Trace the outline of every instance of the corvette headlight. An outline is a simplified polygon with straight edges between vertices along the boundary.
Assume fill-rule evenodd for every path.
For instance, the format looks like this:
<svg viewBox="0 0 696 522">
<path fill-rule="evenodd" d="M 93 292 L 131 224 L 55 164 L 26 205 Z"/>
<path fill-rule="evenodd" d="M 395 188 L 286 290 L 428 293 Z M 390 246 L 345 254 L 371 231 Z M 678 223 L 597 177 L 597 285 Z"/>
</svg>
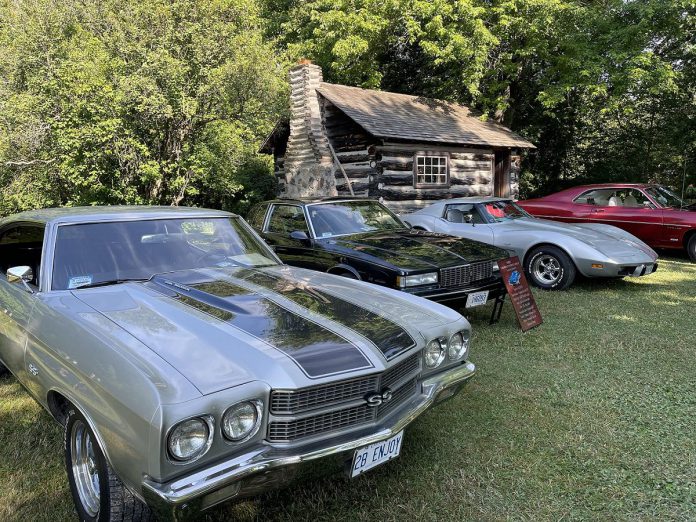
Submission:
<svg viewBox="0 0 696 522">
<path fill-rule="evenodd" d="M 466 357 L 468 353 L 470 336 L 469 331 L 463 329 L 463 331 L 456 333 L 450 338 L 448 346 L 448 356 L 450 360 L 455 361 Z"/>
<path fill-rule="evenodd" d="M 257 433 L 261 423 L 263 409 L 261 400 L 252 400 L 238 403 L 229 408 L 224 414 L 222 418 L 222 430 L 225 437 L 229 440 L 237 443 L 246 441 L 252 437 Z"/>
<path fill-rule="evenodd" d="M 212 441 L 212 419 L 197 417 L 180 422 L 172 428 L 168 436 L 167 445 L 169 453 L 175 460 L 182 461 L 191 461 L 203 455 L 209 448 Z"/>
<path fill-rule="evenodd" d="M 445 349 L 439 339 L 436 339 L 429 342 L 425 348 L 424 357 L 425 366 L 430 369 L 434 369 L 441 365 L 445 357 Z"/>
<path fill-rule="evenodd" d="M 416 275 L 402 276 L 397 276 L 397 286 L 402 287 L 411 287 L 416 286 L 438 284 L 438 272 L 431 272 L 433 273 L 428 273 Z"/>
</svg>

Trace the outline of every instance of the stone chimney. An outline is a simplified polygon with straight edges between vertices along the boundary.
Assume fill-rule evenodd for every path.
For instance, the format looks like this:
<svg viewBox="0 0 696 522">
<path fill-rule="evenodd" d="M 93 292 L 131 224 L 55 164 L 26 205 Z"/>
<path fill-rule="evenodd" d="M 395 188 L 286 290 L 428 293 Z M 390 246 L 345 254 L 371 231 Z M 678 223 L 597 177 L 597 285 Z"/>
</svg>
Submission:
<svg viewBox="0 0 696 522">
<path fill-rule="evenodd" d="M 286 197 L 304 197 L 333 196 L 337 195 L 335 179 L 335 167 L 323 123 L 319 97 L 317 91 L 323 79 L 321 68 L 307 60 L 302 60 L 289 71 L 291 94 L 290 134 L 287 145 L 284 168 L 286 181 L 281 194 Z"/>
</svg>

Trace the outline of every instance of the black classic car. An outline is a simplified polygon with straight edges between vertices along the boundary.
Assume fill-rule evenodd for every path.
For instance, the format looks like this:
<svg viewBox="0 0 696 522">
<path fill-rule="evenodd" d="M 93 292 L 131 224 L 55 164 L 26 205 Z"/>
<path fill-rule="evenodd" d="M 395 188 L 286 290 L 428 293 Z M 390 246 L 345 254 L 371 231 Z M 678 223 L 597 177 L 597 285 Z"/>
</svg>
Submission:
<svg viewBox="0 0 696 522">
<path fill-rule="evenodd" d="M 440 234 L 414 230 L 378 201 L 364 198 L 330 198 L 318 200 L 282 199 L 261 203 L 251 210 L 247 219 L 286 264 L 332 273 L 381 285 L 437 301 L 459 306 L 474 307 L 505 295 L 505 288 L 499 273 L 497 261 L 510 255 L 507 251 L 476 241 Z"/>
</svg>

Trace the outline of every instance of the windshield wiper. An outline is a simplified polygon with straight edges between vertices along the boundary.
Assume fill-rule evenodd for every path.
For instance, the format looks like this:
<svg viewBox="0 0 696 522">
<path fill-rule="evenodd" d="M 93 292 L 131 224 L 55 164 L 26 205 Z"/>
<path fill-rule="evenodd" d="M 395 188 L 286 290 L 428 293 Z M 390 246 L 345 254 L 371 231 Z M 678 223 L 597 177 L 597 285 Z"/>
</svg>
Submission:
<svg viewBox="0 0 696 522">
<path fill-rule="evenodd" d="M 100 281 L 93 283 L 86 284 L 75 287 L 73 290 L 87 288 L 91 288 L 103 286 L 107 286 L 121 283 L 130 282 L 142 282 L 147 281 L 151 278 L 123 278 L 119 279 L 115 279 Z"/>
</svg>

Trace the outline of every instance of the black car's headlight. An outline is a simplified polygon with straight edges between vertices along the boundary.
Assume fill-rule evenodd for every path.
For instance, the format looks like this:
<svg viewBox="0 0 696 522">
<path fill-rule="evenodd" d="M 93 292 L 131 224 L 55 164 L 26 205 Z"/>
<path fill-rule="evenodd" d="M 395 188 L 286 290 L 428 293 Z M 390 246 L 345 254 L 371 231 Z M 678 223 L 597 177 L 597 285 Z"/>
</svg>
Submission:
<svg viewBox="0 0 696 522">
<path fill-rule="evenodd" d="M 498 273 L 500 270 L 499 263 L 496 261 L 495 260 L 492 264 L 492 269 L 493 273 Z"/>
<path fill-rule="evenodd" d="M 455 361 L 465 359 L 468 354 L 470 339 L 470 333 L 468 330 L 464 330 L 453 334 L 448 343 L 448 356 L 451 361 Z"/>
<path fill-rule="evenodd" d="M 439 339 L 434 339 L 427 344 L 424 353 L 424 362 L 427 369 L 434 369 L 440 366 L 445 359 L 446 347 L 442 345 L 445 343 Z"/>
<path fill-rule="evenodd" d="M 437 271 L 436 272 L 428 273 L 415 275 L 403 276 L 397 276 L 397 286 L 402 287 L 408 287 L 437 284 L 439 279 Z"/>
<path fill-rule="evenodd" d="M 222 432 L 227 440 L 237 443 L 243 442 L 254 436 L 258 431 L 260 427 L 263 413 L 263 405 L 262 401 L 254 399 L 255 400 L 244 401 L 236 404 L 227 409 L 222 418 Z"/>
<path fill-rule="evenodd" d="M 207 416 L 191 418 L 180 422 L 171 429 L 167 438 L 167 447 L 170 456 L 177 461 L 184 462 L 190 462 L 204 455 L 208 450 L 212 442 L 213 431 L 212 418 Z"/>
</svg>

